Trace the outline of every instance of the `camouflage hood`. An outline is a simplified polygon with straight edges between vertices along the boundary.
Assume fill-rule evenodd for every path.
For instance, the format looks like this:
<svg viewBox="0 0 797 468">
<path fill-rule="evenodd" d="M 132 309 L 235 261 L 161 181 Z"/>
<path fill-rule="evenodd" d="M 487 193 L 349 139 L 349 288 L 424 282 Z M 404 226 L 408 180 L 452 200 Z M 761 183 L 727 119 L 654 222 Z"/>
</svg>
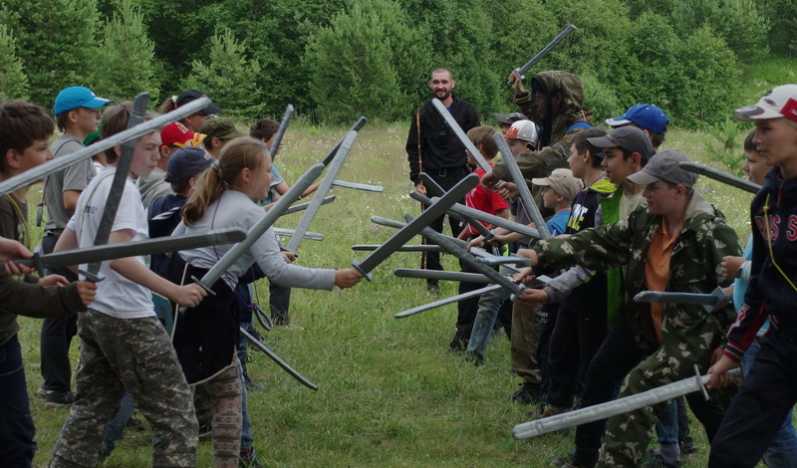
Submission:
<svg viewBox="0 0 797 468">
<path fill-rule="evenodd" d="M 532 79 L 532 92 L 539 91 L 549 95 L 560 93 L 562 97 L 562 110 L 552 119 L 550 144 L 560 140 L 565 135 L 567 128 L 575 122 L 582 119 L 583 101 L 584 97 L 583 86 L 579 78 L 572 73 L 561 71 L 546 71 L 536 74 Z M 540 124 L 544 124 L 543 115 L 533 115 L 531 119 Z"/>
</svg>

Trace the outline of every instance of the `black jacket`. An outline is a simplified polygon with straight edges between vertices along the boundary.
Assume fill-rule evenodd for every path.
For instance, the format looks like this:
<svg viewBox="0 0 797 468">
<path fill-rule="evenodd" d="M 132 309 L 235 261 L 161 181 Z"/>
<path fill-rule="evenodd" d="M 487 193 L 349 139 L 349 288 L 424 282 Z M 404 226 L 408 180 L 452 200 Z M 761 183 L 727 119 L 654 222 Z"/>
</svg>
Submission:
<svg viewBox="0 0 797 468">
<path fill-rule="evenodd" d="M 762 188 L 754 198 L 751 208 L 751 217 L 753 229 L 753 252 L 750 282 L 745 298 L 745 302 L 729 332 L 725 354 L 737 361 L 755 338 L 759 327 L 769 318 L 774 329 L 787 332 L 794 337 L 797 330 L 797 254 L 797 180 L 784 180 L 777 167 L 768 174 Z"/>
<path fill-rule="evenodd" d="M 429 100 L 412 115 L 410 130 L 407 140 L 406 147 L 410 168 L 410 178 L 416 185 L 419 180 L 420 171 L 435 172 L 445 168 L 463 168 L 467 162 L 464 146 L 450 129 Z M 480 121 L 477 111 L 468 103 L 455 97 L 449 111 L 465 132 L 479 125 Z M 420 139 L 417 123 L 420 119 Z M 419 138 L 420 140 L 420 155 L 419 152 Z"/>
</svg>

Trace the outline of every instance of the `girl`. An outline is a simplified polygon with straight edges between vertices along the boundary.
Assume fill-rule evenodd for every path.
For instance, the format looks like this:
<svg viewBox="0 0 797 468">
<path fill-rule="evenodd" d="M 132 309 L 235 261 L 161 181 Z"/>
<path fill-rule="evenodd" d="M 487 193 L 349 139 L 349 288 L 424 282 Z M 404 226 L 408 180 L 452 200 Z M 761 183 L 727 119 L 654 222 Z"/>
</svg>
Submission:
<svg viewBox="0 0 797 468">
<path fill-rule="evenodd" d="M 214 400 L 212 425 L 215 465 L 219 467 L 238 466 L 241 425 L 241 397 L 237 351 L 239 319 L 234 291 L 240 277 L 255 263 L 271 281 L 285 287 L 298 287 L 318 289 L 347 288 L 356 284 L 362 277 L 353 267 L 339 270 L 308 268 L 292 265 L 292 256 L 281 254 L 274 232 L 269 229 L 212 287 L 215 294 L 208 297 L 195 308 L 176 317 L 174 344 L 188 382 L 194 385 L 202 384 Z M 213 229 L 239 228 L 247 231 L 263 217 L 263 208 L 255 202 L 265 198 L 270 184 L 271 160 L 265 143 L 250 137 L 232 139 L 223 149 L 220 158 L 203 175 L 183 210 L 183 222 L 174 230 L 174 235 L 203 233 Z M 232 246 L 226 245 L 179 252 L 185 263 L 181 282 L 193 277 L 201 278 Z"/>
<path fill-rule="evenodd" d="M 77 397 L 55 447 L 51 467 L 97 466 L 103 427 L 114 414 L 125 391 L 132 395 L 137 407 L 149 421 L 154 433 L 153 466 L 196 466 L 197 426 L 190 391 L 166 332 L 156 317 L 152 300 L 152 291 L 183 305 L 197 305 L 206 293 L 197 285 L 179 286 L 153 273 L 139 256 L 104 262 L 98 274 L 105 279 L 97 284 L 96 298 L 89 306 L 89 311 L 78 316 L 78 333 L 81 339 L 80 358 L 77 375 Z M 159 133 L 153 132 L 138 139 L 135 144 L 129 178 L 126 182 L 109 239 L 111 243 L 147 238 L 146 214 L 133 179 L 148 172 L 154 167 L 158 157 Z M 95 176 L 80 196 L 75 213 L 56 244 L 55 252 L 93 245 L 122 148 L 116 147 L 106 152 L 108 166 Z M 131 105 L 123 104 L 108 109 L 103 117 L 102 136 L 106 138 L 127 128 Z"/>
</svg>

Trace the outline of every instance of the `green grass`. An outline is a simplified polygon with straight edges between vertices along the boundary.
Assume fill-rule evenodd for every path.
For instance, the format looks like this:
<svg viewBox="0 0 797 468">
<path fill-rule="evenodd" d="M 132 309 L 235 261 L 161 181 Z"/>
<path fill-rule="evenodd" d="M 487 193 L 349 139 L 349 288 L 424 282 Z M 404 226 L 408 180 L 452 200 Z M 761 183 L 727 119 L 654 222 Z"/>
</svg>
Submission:
<svg viewBox="0 0 797 468">
<path fill-rule="evenodd" d="M 509 341 L 500 334 L 488 349 L 485 366 L 477 368 L 447 350 L 457 312 L 454 305 L 400 321 L 391 316 L 405 308 L 434 300 L 420 281 L 392 277 L 393 268 L 418 266 L 418 254 L 396 254 L 376 270 L 373 283 L 364 282 L 353 290 L 324 292 L 294 289 L 291 303 L 292 326 L 267 333 L 267 342 L 284 358 L 321 387 L 316 393 L 301 386 L 262 355 L 256 353 L 249 367 L 256 381 L 266 384 L 265 390 L 249 395 L 257 449 L 270 466 L 382 466 L 405 467 L 428 466 L 546 466 L 553 457 L 566 454 L 572 446 L 572 433 L 549 435 L 523 443 L 511 439 L 512 425 L 527 420 L 527 410 L 508 401 L 519 381 L 509 373 Z M 391 231 L 368 222 L 370 215 L 398 218 L 404 213 L 418 213 L 419 207 L 406 196 L 411 187 L 403 146 L 407 132 L 404 124 L 364 128 L 339 178 L 385 185 L 384 195 L 336 189 L 337 202 L 322 208 L 311 229 L 326 234 L 325 242 L 304 242 L 300 259 L 302 265 L 341 267 L 364 255 L 351 253 L 351 244 L 381 242 Z M 41 383 L 39 368 L 39 321 L 21 318 L 21 334 L 39 446 L 35 464 L 44 466 L 68 411 L 44 406 L 34 393 Z M 289 130 L 277 163 L 291 182 L 312 162 L 319 160 L 345 131 L 298 123 Z M 698 189 L 723 210 L 738 233 L 746 236 L 749 194 L 703 179 Z M 150 462 L 149 433 L 130 431 L 105 466 L 117 467 L 146 466 Z M 704 134 L 674 130 L 666 146 L 682 149 L 697 160 L 705 160 Z M 708 449 L 697 422 L 691 428 L 699 437 L 700 454 L 690 457 L 687 466 L 704 466 Z M 200 466 L 209 466 L 212 458 L 209 441 L 200 447 Z M 296 225 L 299 213 L 279 222 L 284 228 Z M 260 304 L 267 305 L 267 286 L 259 285 Z M 443 285 L 442 296 L 456 293 L 454 284 Z M 79 345 L 74 344 L 71 351 L 76 364 Z"/>
</svg>

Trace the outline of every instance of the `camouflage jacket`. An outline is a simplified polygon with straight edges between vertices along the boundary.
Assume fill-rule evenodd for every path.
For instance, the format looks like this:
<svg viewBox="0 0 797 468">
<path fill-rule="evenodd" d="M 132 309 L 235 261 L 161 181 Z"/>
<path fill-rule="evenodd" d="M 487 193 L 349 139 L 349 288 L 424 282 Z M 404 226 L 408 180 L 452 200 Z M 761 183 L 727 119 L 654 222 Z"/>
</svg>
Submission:
<svg viewBox="0 0 797 468">
<path fill-rule="evenodd" d="M 547 177 L 555 168 L 568 167 L 567 162 L 573 133 L 567 133 L 570 126 L 583 118 L 583 87 L 578 77 L 570 73 L 561 71 L 547 71 L 536 74 L 532 79 L 532 89 L 539 88 L 543 89 L 548 93 L 560 93 L 562 97 L 562 109 L 552 120 L 550 145 L 538 151 L 531 151 L 521 154 L 516 157 L 519 166 L 529 185 L 532 178 Z M 527 90 L 513 97 L 514 102 L 519 105 L 525 114 L 538 124 L 542 123 L 544 116 L 535 114 L 529 106 L 531 102 L 531 93 Z M 507 180 L 511 178 L 505 166 L 499 158 L 493 171 L 499 178 Z"/>
<path fill-rule="evenodd" d="M 537 246 L 540 268 L 562 268 L 577 263 L 589 269 L 604 270 L 616 266 L 627 266 L 624 287 L 624 299 L 621 313 L 633 332 L 638 343 L 644 349 L 657 348 L 657 343 L 648 304 L 632 302 L 634 294 L 646 289 L 645 270 L 648 249 L 654 235 L 660 227 L 663 218 L 648 213 L 647 208 L 641 206 L 631 214 L 629 220 L 585 230 L 575 234 L 541 242 Z M 695 192 L 687 208 L 685 224 L 673 248 L 670 264 L 670 276 L 666 291 L 709 293 L 721 284 L 720 263 L 724 256 L 739 256 L 741 251 L 736 233 L 725 222 L 724 216 Z M 663 333 L 689 329 L 708 320 L 713 321 L 718 333 L 728 326 L 733 317 L 732 307 L 711 314 L 702 305 L 666 303 L 664 307 Z"/>
</svg>

